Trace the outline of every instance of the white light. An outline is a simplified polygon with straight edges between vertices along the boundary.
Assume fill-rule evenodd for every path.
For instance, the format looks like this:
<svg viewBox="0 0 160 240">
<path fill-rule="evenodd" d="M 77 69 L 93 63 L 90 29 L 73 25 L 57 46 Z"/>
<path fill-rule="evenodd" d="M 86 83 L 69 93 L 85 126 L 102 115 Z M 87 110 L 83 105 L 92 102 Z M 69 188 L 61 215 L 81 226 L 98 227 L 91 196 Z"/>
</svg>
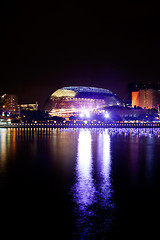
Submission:
<svg viewBox="0 0 160 240">
<path fill-rule="evenodd" d="M 89 112 L 86 112 L 86 117 L 89 118 L 90 116 Z"/>
<path fill-rule="evenodd" d="M 84 113 L 82 113 L 81 112 L 80 117 L 84 117 Z"/>
<path fill-rule="evenodd" d="M 81 118 L 85 117 L 89 118 L 90 117 L 90 113 L 89 110 L 83 109 L 85 110 L 82 110 L 81 114 L 80 112 L 80 117 L 83 117 Z"/>
<path fill-rule="evenodd" d="M 109 118 L 109 113 L 107 112 L 105 112 L 105 116 L 104 114 L 105 118 Z"/>
</svg>

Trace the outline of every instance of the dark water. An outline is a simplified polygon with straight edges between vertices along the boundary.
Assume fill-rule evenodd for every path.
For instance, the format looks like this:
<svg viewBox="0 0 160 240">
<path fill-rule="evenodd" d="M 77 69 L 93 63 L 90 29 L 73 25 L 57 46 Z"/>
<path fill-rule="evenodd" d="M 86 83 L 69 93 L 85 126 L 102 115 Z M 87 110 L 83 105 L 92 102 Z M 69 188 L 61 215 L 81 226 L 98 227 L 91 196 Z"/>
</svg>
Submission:
<svg viewBox="0 0 160 240">
<path fill-rule="evenodd" d="M 24 237 L 50 239 L 117 239 L 119 238 L 128 239 L 152 236 L 153 240 L 159 231 L 160 197 L 160 129 L 105 129 L 55 129 L 51 130 L 47 129 L 29 129 L 23 130 L 19 129 L 0 129 L 0 200 L 1 234 L 15 236 L 23 239 Z"/>
</svg>

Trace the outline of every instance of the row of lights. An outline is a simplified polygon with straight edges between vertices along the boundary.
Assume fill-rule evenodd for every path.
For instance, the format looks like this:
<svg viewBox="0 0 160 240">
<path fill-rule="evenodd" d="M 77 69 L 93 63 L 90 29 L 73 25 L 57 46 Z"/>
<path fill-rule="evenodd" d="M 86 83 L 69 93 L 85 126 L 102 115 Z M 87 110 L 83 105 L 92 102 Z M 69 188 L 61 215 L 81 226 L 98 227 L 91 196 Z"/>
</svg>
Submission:
<svg viewBox="0 0 160 240">
<path fill-rule="evenodd" d="M 77 123 L 71 124 L 73 123 L 69 123 L 63 124 L 65 123 L 58 123 L 48 124 L 44 123 L 46 124 L 41 123 L 43 124 L 39 123 L 33 124 L 27 123 L 23 124 L 25 123 L 20 124 L 22 123 L 14 123 L 11 125 L 16 126 L 22 126 L 20 125 L 25 126 L 23 125 L 28 126 L 33 126 L 31 125 L 37 126 L 41 126 L 39 125 L 45 126 L 43 125 L 48 126 L 48 125 L 50 126 L 61 125 L 61 126 L 65 125 L 68 126 L 66 125 L 71 126 L 71 125 L 73 126 L 78 125 L 80 126 L 85 124 L 86 125 L 92 125 L 90 126 L 96 125 L 103 126 L 101 125 L 114 126 L 140 126 L 138 125 L 145 126 L 159 126 L 159 123 L 139 123 L 141 124 L 137 123 L 102 123 L 104 122 L 100 123 L 101 122 L 97 123 L 87 123 L 87 121 L 84 121 L 84 123 Z"/>
</svg>

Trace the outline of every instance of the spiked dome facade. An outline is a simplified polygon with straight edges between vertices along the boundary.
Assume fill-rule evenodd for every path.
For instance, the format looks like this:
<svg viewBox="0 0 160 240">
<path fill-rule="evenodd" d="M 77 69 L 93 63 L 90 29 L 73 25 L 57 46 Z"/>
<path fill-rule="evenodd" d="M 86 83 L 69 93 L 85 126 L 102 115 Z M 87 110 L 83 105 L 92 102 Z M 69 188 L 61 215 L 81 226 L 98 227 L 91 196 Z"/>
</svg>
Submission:
<svg viewBox="0 0 160 240">
<path fill-rule="evenodd" d="M 120 100 L 114 93 L 109 90 L 101 88 L 92 87 L 76 86 L 72 86 L 70 87 L 64 87 L 60 89 L 59 89 L 52 94 L 50 96 L 46 106 L 45 110 L 48 111 L 51 116 L 68 116 L 75 115 L 79 114 L 82 110 L 94 111 L 98 111 L 108 106 L 121 106 L 122 104 Z"/>
</svg>

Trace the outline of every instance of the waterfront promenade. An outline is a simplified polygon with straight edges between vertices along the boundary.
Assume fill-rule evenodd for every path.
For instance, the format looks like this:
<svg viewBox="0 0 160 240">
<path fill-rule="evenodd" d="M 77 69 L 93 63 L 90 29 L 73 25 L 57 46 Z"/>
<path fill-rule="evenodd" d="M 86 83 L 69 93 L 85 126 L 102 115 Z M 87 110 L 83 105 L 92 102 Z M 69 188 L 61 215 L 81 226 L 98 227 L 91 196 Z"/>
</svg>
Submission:
<svg viewBox="0 0 160 240">
<path fill-rule="evenodd" d="M 160 128 L 160 123 L 154 123 L 150 122 L 146 123 L 105 123 L 101 122 L 97 123 L 71 123 L 67 122 L 65 123 L 13 123 L 0 125 L 0 128 Z"/>
</svg>

